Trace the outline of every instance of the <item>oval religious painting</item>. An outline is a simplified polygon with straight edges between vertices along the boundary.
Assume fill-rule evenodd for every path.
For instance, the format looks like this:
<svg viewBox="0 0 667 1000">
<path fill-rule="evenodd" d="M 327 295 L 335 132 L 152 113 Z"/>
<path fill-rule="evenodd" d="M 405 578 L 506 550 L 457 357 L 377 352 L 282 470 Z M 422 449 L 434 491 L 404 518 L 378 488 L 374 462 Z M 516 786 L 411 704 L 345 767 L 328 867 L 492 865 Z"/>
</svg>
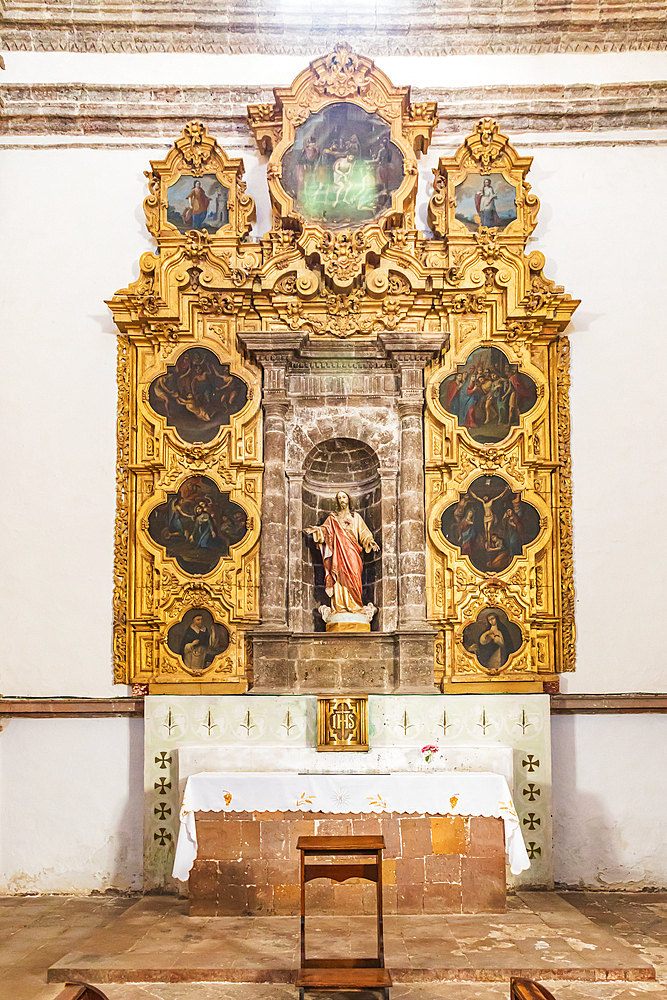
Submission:
<svg viewBox="0 0 667 1000">
<path fill-rule="evenodd" d="M 535 382 L 520 370 L 517 364 L 510 363 L 504 353 L 496 347 L 481 347 L 474 350 L 463 365 L 457 366 L 457 372 L 442 380 L 439 390 L 439 399 L 443 408 L 457 418 L 459 427 L 465 428 L 473 439 L 481 443 L 495 443 L 505 438 L 512 427 L 519 425 L 521 415 L 529 411 L 537 403 L 537 388 Z"/>
<path fill-rule="evenodd" d="M 373 220 L 391 207 L 391 196 L 403 181 L 403 154 L 391 140 L 391 129 L 378 115 L 370 113 L 354 104 L 341 102 L 329 105 L 317 114 L 311 114 L 305 123 L 297 127 L 293 144 L 282 157 L 282 186 L 293 199 L 295 209 L 309 221 L 319 222 L 331 227 L 360 225 Z"/>
<path fill-rule="evenodd" d="M 205 348 L 191 348 L 182 353 L 174 365 L 167 366 L 166 373 L 155 378 L 149 387 L 149 404 L 155 412 L 165 417 L 169 426 L 174 427 L 181 438 L 188 442 L 209 442 L 215 437 L 221 426 L 229 424 L 231 415 L 237 413 L 247 404 L 248 388 L 243 380 L 230 374 L 229 365 L 221 363 L 213 352 Z"/>
</svg>

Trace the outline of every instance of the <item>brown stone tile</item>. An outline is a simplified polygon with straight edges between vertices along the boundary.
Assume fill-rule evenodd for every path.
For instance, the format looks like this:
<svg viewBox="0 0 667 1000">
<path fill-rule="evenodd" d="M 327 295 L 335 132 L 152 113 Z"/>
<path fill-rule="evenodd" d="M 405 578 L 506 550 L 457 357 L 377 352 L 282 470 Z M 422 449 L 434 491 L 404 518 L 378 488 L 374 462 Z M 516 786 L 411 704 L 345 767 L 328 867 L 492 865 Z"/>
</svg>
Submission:
<svg viewBox="0 0 667 1000">
<path fill-rule="evenodd" d="M 396 871 L 395 867 L 396 863 L 395 859 L 383 858 L 382 867 L 382 878 L 384 885 L 392 885 L 396 883 Z"/>
<path fill-rule="evenodd" d="M 335 913 L 334 892 L 333 886 L 329 880 L 319 879 L 307 884 L 306 889 L 306 913 L 316 913 L 331 914 Z"/>
<path fill-rule="evenodd" d="M 289 856 L 289 831 L 290 823 L 286 820 L 281 821 L 268 820 L 260 822 L 260 853 L 262 858 L 269 859 L 287 860 Z"/>
<path fill-rule="evenodd" d="M 433 854 L 438 855 L 461 855 L 466 853 L 464 818 L 460 816 L 445 816 L 443 817 L 434 817 L 430 819 Z"/>
<path fill-rule="evenodd" d="M 323 836 L 348 836 L 352 835 L 352 820 L 348 818 L 337 818 L 335 819 L 318 819 L 316 822 L 316 835 Z"/>
<path fill-rule="evenodd" d="M 300 888 L 298 885 L 289 884 L 285 885 L 273 885 L 274 911 L 277 916 L 288 916 L 295 915 L 300 913 Z"/>
<path fill-rule="evenodd" d="M 423 883 L 425 877 L 424 858 L 408 858 L 404 857 L 395 861 L 395 880 L 397 885 Z"/>
<path fill-rule="evenodd" d="M 502 819 L 494 817 L 470 816 L 469 821 L 469 841 L 467 854 L 471 857 L 487 857 L 500 855 L 504 857 L 505 848 L 504 841 L 504 825 Z"/>
<path fill-rule="evenodd" d="M 217 916 L 217 897 L 208 899 L 196 898 L 191 897 L 189 901 L 189 915 L 195 917 L 199 916 L 202 917 Z"/>
<path fill-rule="evenodd" d="M 376 836 L 382 834 L 382 824 L 379 817 L 374 817 L 370 818 L 366 817 L 354 816 L 352 820 L 353 835 L 358 836 Z"/>
<path fill-rule="evenodd" d="M 425 869 L 425 878 L 427 882 L 436 883 L 461 883 L 461 858 L 458 854 L 452 855 L 441 854 L 443 855 L 434 855 L 424 859 Z"/>
<path fill-rule="evenodd" d="M 313 836 L 315 833 L 315 819 L 311 813 L 310 818 L 290 819 L 289 823 L 287 855 L 288 858 L 299 860 L 299 852 L 296 845 L 300 836 Z"/>
<path fill-rule="evenodd" d="M 383 885 L 383 914 L 397 914 L 397 886 L 393 885 Z"/>
<path fill-rule="evenodd" d="M 221 861 L 217 863 L 219 886 L 241 885 L 256 884 L 257 879 L 251 863 L 245 863 L 241 861 Z"/>
<path fill-rule="evenodd" d="M 418 884 L 411 884 L 397 885 L 397 914 L 418 914 L 423 912 L 424 888 L 423 882 Z"/>
<path fill-rule="evenodd" d="M 382 816 L 381 821 L 381 832 L 385 842 L 385 847 L 383 853 L 383 858 L 395 859 L 401 856 L 400 819 L 393 817 L 386 818 Z"/>
<path fill-rule="evenodd" d="M 273 885 L 300 885 L 300 877 L 299 862 L 295 860 L 278 860 L 268 859 L 266 863 L 267 865 L 267 883 Z"/>
<path fill-rule="evenodd" d="M 377 908 L 377 888 L 375 884 L 367 882 L 361 886 L 362 894 L 362 910 L 365 915 L 375 915 Z"/>
<path fill-rule="evenodd" d="M 486 912 L 504 912 L 506 907 L 505 862 L 504 855 L 498 857 L 474 858 L 461 858 L 462 887 L 462 903 L 463 911 L 471 913 Z"/>
<path fill-rule="evenodd" d="M 248 889 L 244 886 L 221 886 L 218 897 L 217 916 L 231 916 L 242 915 L 247 910 L 248 902 Z"/>
<path fill-rule="evenodd" d="M 424 857 L 432 853 L 431 830 L 431 824 L 428 818 L 420 817 L 420 818 L 401 819 L 402 858 L 409 858 Z"/>
<path fill-rule="evenodd" d="M 218 870 L 216 861 L 196 859 L 189 876 L 189 882 L 190 900 L 205 901 L 217 899 L 218 885 Z"/>
<path fill-rule="evenodd" d="M 256 859 L 260 858 L 260 823 L 254 820 L 241 820 L 241 834 L 240 838 L 241 844 L 241 857 L 244 859 Z"/>
<path fill-rule="evenodd" d="M 206 822 L 199 824 L 197 828 L 198 844 L 198 857 L 211 858 L 226 860 L 238 860 L 241 856 L 241 821 L 228 819 L 221 819 L 216 822 Z"/>
<path fill-rule="evenodd" d="M 460 913 L 462 906 L 462 889 L 460 884 L 443 882 L 429 883 L 424 884 L 423 903 L 424 913 Z"/>
<path fill-rule="evenodd" d="M 248 885 L 246 889 L 248 900 L 247 912 L 253 916 L 260 917 L 274 914 L 273 899 L 273 885 Z"/>
<path fill-rule="evenodd" d="M 333 889 L 335 912 L 342 914 L 363 914 L 362 891 L 362 883 L 354 884 L 346 883 L 338 884 L 334 883 Z"/>
<path fill-rule="evenodd" d="M 263 859 L 255 859 L 245 862 L 248 872 L 248 885 L 262 885 L 269 884 L 268 875 L 268 868 L 269 862 Z"/>
</svg>

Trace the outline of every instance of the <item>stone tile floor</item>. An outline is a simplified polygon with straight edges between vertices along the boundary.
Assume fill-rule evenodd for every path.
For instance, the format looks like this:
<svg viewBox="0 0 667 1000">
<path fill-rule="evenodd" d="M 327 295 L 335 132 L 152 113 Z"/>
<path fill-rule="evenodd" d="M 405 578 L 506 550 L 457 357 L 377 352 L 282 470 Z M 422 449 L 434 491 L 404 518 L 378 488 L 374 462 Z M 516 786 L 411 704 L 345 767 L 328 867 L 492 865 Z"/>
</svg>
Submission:
<svg viewBox="0 0 667 1000">
<path fill-rule="evenodd" d="M 153 982 L 123 983 L 103 981 L 116 970 L 127 977 L 134 969 L 183 971 L 210 967 L 213 952 L 218 961 L 229 943 L 227 971 L 258 968 L 269 953 L 273 968 L 285 976 L 296 960 L 298 921 L 293 918 L 187 918 L 183 901 L 168 897 L 129 898 L 40 896 L 0 898 L 0 1000 L 55 1000 L 63 984 L 46 982 L 48 968 L 57 964 L 56 976 L 71 969 L 101 970 L 101 987 L 111 1000 L 296 1000 L 296 990 L 287 983 Z M 431 970 L 451 975 L 457 964 L 464 976 L 497 974 L 520 959 L 523 968 L 558 968 L 563 975 L 594 975 L 617 964 L 643 975 L 642 958 L 656 966 L 657 981 L 555 981 L 539 975 L 558 1000 L 624 1000 L 636 997 L 667 998 L 667 893 L 570 892 L 566 893 L 524 893 L 511 898 L 508 915 L 454 915 L 446 917 L 394 917 L 386 919 L 388 964 L 405 972 Z M 398 982 L 391 991 L 392 1000 L 493 1000 L 509 996 L 506 982 Z M 370 933 L 369 918 L 349 918 L 347 929 L 334 933 L 335 918 L 313 918 L 312 947 L 334 947 L 342 954 L 361 945 L 361 939 Z M 314 992 L 306 995 L 313 1000 L 367 1000 L 380 994 Z"/>
</svg>

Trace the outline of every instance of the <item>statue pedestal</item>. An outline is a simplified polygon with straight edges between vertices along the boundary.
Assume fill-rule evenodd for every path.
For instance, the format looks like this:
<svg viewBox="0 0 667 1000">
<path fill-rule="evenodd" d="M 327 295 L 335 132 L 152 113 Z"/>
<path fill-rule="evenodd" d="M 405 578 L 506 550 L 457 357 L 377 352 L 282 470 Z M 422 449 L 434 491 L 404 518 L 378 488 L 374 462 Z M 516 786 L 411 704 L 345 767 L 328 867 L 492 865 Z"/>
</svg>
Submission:
<svg viewBox="0 0 667 1000">
<path fill-rule="evenodd" d="M 256 630 L 252 637 L 253 646 L 254 692 L 277 694 L 343 694 L 434 693 L 433 644 L 436 632 L 428 627 L 411 630 L 398 630 L 390 633 L 370 632 L 329 632 L 293 633 L 261 629 Z"/>
</svg>

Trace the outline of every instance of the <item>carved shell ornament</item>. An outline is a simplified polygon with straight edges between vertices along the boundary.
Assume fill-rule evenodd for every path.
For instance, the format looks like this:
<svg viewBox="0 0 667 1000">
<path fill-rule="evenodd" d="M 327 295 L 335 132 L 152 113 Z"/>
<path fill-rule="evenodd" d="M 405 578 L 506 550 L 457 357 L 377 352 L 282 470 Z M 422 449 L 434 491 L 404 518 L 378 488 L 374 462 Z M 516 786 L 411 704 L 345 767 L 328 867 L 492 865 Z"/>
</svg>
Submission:
<svg viewBox="0 0 667 1000">
<path fill-rule="evenodd" d="M 363 94 L 369 87 L 368 69 L 361 66 L 359 58 L 345 42 L 335 46 L 334 52 L 326 57 L 324 67 L 318 71 L 317 80 L 314 84 L 315 89 L 339 98 L 345 98 L 357 94 Z"/>
</svg>

